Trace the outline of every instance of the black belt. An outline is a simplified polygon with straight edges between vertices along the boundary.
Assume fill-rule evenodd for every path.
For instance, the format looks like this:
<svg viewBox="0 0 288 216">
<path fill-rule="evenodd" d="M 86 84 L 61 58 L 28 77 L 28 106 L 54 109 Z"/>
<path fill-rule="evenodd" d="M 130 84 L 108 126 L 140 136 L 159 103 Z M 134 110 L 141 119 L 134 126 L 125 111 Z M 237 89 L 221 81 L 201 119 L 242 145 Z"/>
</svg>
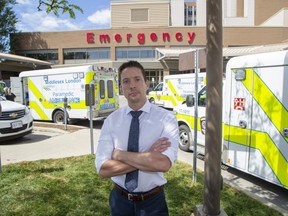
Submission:
<svg viewBox="0 0 288 216">
<path fill-rule="evenodd" d="M 125 190 L 116 184 L 114 184 L 114 189 L 119 192 L 129 200 L 132 201 L 144 201 L 154 196 L 160 192 L 161 190 L 162 192 L 164 185 L 156 187 L 148 192 L 144 193 L 135 193 L 137 194 L 130 193 L 126 190 Z"/>
</svg>

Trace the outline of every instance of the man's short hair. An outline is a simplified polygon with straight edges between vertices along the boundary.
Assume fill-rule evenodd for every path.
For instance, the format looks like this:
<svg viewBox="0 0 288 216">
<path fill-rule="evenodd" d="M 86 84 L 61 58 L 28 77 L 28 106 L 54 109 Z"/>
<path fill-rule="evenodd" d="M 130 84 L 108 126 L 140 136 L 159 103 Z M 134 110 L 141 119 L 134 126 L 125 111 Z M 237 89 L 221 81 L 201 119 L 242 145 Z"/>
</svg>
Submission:
<svg viewBox="0 0 288 216">
<path fill-rule="evenodd" d="M 146 77 L 145 71 L 143 66 L 137 61 L 130 60 L 130 61 L 123 63 L 119 68 L 119 77 L 121 81 L 121 75 L 124 69 L 134 67 L 139 68 L 141 70 L 143 77 L 145 81 L 147 80 Z"/>
</svg>

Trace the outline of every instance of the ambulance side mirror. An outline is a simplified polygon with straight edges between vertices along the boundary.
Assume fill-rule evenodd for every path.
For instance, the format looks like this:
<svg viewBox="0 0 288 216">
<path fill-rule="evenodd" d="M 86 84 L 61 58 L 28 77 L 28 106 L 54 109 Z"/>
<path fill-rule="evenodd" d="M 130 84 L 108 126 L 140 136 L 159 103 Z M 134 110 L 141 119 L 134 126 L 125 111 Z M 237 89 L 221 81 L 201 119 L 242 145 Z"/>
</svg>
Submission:
<svg viewBox="0 0 288 216">
<path fill-rule="evenodd" d="M 186 98 L 186 103 L 187 107 L 191 107 L 194 106 L 195 102 L 195 99 L 193 95 L 187 95 Z"/>
</svg>

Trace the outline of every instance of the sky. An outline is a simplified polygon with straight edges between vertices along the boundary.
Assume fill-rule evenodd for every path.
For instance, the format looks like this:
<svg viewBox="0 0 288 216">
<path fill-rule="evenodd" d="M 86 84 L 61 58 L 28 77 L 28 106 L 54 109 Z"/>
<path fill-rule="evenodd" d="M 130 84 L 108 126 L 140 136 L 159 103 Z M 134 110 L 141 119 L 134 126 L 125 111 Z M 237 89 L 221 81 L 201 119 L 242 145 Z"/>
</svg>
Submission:
<svg viewBox="0 0 288 216">
<path fill-rule="evenodd" d="M 61 12 L 59 17 L 57 17 L 52 13 L 46 15 L 45 8 L 43 8 L 43 11 L 38 11 L 37 7 L 39 2 L 38 0 L 17 0 L 17 4 L 13 8 L 14 12 L 15 12 L 18 19 L 18 23 L 16 25 L 17 30 L 24 32 L 45 32 L 77 30 L 100 29 L 110 29 L 110 0 L 69 0 L 70 3 L 80 6 L 83 10 L 83 14 L 77 10 L 74 10 L 76 17 L 75 19 L 70 18 L 68 14 L 62 16 Z"/>
</svg>

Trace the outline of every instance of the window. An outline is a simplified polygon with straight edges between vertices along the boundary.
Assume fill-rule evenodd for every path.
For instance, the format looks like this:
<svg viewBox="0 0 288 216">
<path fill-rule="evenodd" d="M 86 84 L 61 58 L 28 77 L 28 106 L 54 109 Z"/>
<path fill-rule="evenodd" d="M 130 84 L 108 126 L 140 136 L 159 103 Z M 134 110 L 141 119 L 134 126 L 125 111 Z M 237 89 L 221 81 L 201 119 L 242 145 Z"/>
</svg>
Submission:
<svg viewBox="0 0 288 216">
<path fill-rule="evenodd" d="M 131 22 L 147 22 L 148 20 L 148 9 L 131 9 Z"/>
<path fill-rule="evenodd" d="M 196 6 L 185 5 L 184 12 L 185 13 L 184 16 L 184 25 L 187 26 L 195 26 L 196 24 Z"/>
<path fill-rule="evenodd" d="M 75 59 L 75 53 L 73 52 L 68 52 L 64 53 L 64 59 Z"/>
<path fill-rule="evenodd" d="M 198 97 L 198 105 L 201 106 L 206 106 L 206 88 L 204 88 L 199 92 Z"/>
<path fill-rule="evenodd" d="M 76 52 L 75 55 L 75 59 L 86 59 L 86 52 Z"/>
<path fill-rule="evenodd" d="M 155 51 L 151 50 L 141 50 L 140 53 L 140 58 L 155 58 Z"/>
<path fill-rule="evenodd" d="M 117 50 L 116 53 L 117 58 L 120 59 L 124 58 L 125 60 L 127 57 L 127 51 L 125 50 Z"/>
<path fill-rule="evenodd" d="M 110 50 L 102 50 L 100 51 L 99 52 L 99 59 L 110 59 Z"/>
<path fill-rule="evenodd" d="M 105 84 L 104 80 L 100 80 L 100 98 L 103 99 L 105 98 Z"/>
<path fill-rule="evenodd" d="M 163 87 L 163 83 L 159 83 L 161 84 L 158 84 L 158 86 L 155 86 L 157 87 L 153 90 L 158 91 L 162 91 Z"/>
<path fill-rule="evenodd" d="M 85 49 L 64 49 L 64 63 L 79 63 L 95 61 L 110 60 L 110 48 L 97 48 L 87 49 L 83 48 Z"/>
<path fill-rule="evenodd" d="M 99 57 L 99 52 L 95 51 L 87 51 L 87 59 L 98 59 Z"/>
<path fill-rule="evenodd" d="M 140 54 L 138 50 L 132 50 L 128 51 L 127 55 L 128 53 L 128 58 L 132 58 L 131 59 L 135 58 L 139 58 L 140 57 L 139 54 Z"/>
<path fill-rule="evenodd" d="M 56 50 L 31 50 L 29 51 L 22 51 L 18 53 L 17 54 L 28 57 L 44 61 L 47 61 L 53 63 L 58 64 L 58 51 Z"/>
<path fill-rule="evenodd" d="M 113 98 L 113 81 L 112 80 L 108 80 L 107 82 L 108 94 L 108 98 Z"/>
<path fill-rule="evenodd" d="M 125 48 L 116 48 L 116 57 L 117 61 L 119 59 L 149 59 L 154 60 L 156 56 L 156 51 L 154 47 L 129 47 Z"/>
</svg>

